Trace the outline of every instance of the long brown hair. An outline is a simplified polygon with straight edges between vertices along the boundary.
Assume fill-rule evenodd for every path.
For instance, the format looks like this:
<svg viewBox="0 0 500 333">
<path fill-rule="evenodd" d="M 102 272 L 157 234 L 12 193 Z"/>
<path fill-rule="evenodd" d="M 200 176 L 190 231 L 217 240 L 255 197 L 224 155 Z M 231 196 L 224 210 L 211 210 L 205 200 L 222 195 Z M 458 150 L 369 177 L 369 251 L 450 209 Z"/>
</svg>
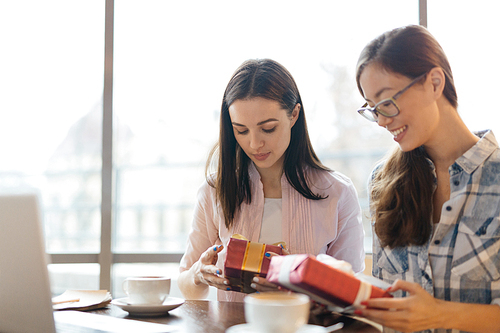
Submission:
<svg viewBox="0 0 500 333">
<path fill-rule="evenodd" d="M 420 147 L 408 152 L 402 152 L 398 146 L 390 155 L 382 166 L 375 173 L 371 182 L 370 207 L 373 213 L 372 218 L 375 223 L 375 231 L 380 240 L 381 246 L 388 246 L 392 248 L 411 244 L 422 245 L 428 241 L 432 232 L 432 217 L 434 177 L 424 148 Z M 359 91 L 364 96 L 360 83 L 360 77 L 364 69 L 371 64 L 376 64 L 391 73 L 400 74 L 412 79 L 430 71 L 432 68 L 439 67 L 443 69 L 445 76 L 445 85 L 443 94 L 453 107 L 457 107 L 457 96 L 451 69 L 447 58 L 442 48 L 433 36 L 423 27 L 416 25 L 412 25 L 388 31 L 372 41 L 363 49 L 357 62 L 356 78 Z"/>
<path fill-rule="evenodd" d="M 210 154 L 206 165 L 206 175 L 208 183 L 216 189 L 217 200 L 222 209 L 226 227 L 232 226 L 235 214 L 243 202 L 251 203 L 252 197 L 248 168 L 251 161 L 238 144 L 235 138 L 228 108 L 237 100 L 246 100 L 256 97 L 261 97 L 278 102 L 290 118 L 295 105 L 299 103 L 301 107 L 297 121 L 291 129 L 291 136 L 289 145 L 284 154 L 284 173 L 291 186 L 308 199 L 319 200 L 325 198 L 312 192 L 304 171 L 306 167 L 322 170 L 330 170 L 322 165 L 314 151 L 309 138 L 303 105 L 296 83 L 287 69 L 277 62 L 270 59 L 256 59 L 246 61 L 235 71 L 226 88 L 221 108 L 219 141 Z M 210 166 L 216 157 L 218 154 L 217 171 L 215 178 L 209 172 Z"/>
</svg>

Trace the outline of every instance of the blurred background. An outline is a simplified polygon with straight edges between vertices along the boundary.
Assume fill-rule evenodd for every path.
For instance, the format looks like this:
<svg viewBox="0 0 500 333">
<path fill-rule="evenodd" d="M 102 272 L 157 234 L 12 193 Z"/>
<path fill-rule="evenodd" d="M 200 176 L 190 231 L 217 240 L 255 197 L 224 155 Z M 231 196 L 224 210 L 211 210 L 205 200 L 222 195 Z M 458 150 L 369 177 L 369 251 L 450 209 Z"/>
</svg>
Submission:
<svg viewBox="0 0 500 333">
<path fill-rule="evenodd" d="M 220 108 L 224 89 L 234 70 L 245 60 L 251 58 L 271 58 L 283 64 L 293 75 L 299 87 L 313 145 L 323 163 L 351 178 L 356 186 L 364 212 L 366 252 L 371 253 L 371 228 L 368 220 L 366 184 L 371 169 L 394 144 L 390 133 L 356 115 L 356 109 L 364 102 L 356 87 L 354 74 L 357 57 L 365 44 L 387 30 L 409 24 L 419 24 L 419 0 L 322 0 L 300 1 L 293 0 L 215 1 L 116 0 L 111 12 L 112 24 L 106 25 L 106 0 L 26 0 L 0 2 L 0 192 L 34 189 L 40 193 L 47 250 L 54 263 L 49 265 L 53 293 L 58 294 L 67 289 L 111 289 L 114 297 L 122 297 L 121 282 L 126 276 L 152 274 L 169 275 L 175 280 L 191 222 L 197 190 L 204 180 L 204 168 L 208 152 L 217 140 Z M 491 98 L 500 90 L 500 70 L 494 61 L 499 55 L 497 14 L 500 10 L 500 1 L 427 0 L 427 27 L 440 42 L 448 56 L 454 73 L 459 99 L 459 112 L 471 130 L 491 129 L 500 134 L 500 118 Z M 112 136 L 112 183 L 103 183 L 103 129 L 105 136 Z M 104 72 L 105 47 L 110 43 L 104 32 L 114 27 L 113 73 Z M 113 127 L 103 127 L 103 102 L 112 100 Z M 111 219 L 101 219 L 101 205 L 103 201 L 111 202 Z M 112 87 L 112 95 L 103 95 L 105 74 Z M 174 287 L 172 295 L 180 295 Z"/>
</svg>

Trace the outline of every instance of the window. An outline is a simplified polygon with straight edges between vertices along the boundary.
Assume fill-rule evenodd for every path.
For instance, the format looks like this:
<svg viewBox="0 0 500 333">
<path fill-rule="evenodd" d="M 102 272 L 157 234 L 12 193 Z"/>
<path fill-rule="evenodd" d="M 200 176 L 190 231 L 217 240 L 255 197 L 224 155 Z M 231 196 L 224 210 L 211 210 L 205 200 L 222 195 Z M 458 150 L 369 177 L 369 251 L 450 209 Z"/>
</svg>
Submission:
<svg viewBox="0 0 500 333">
<path fill-rule="evenodd" d="M 35 189 L 39 192 L 44 214 L 47 251 L 54 253 L 72 253 L 85 254 L 98 253 L 100 248 L 101 155 L 104 22 L 104 5 L 102 1 L 30 1 L 26 2 L 4 1 L 0 3 L 0 41 L 2 48 L 0 67 L 0 162 L 0 191 Z M 73 265 L 51 265 L 50 270 L 55 285 L 66 286 L 68 281 L 65 276 L 77 268 Z M 88 279 L 90 288 L 98 288 L 98 271 L 84 268 L 97 279 Z"/>
<path fill-rule="evenodd" d="M 488 129 L 492 129 L 498 141 L 500 137 L 500 112 L 492 105 L 496 105 L 495 97 L 500 88 L 498 77 L 500 77 L 500 70 L 496 60 L 500 51 L 500 46 L 495 38 L 500 31 L 498 26 L 496 13 L 500 10 L 500 2 L 476 1 L 473 6 L 469 4 L 447 0 L 439 1 L 429 1 L 428 10 L 428 27 L 438 40 L 446 53 L 452 68 L 458 96 L 459 113 L 470 130 L 474 131 Z"/>
<path fill-rule="evenodd" d="M 2 114 L 0 124 L 0 138 L 11 145 L 1 145 L 0 186 L 4 188 L 35 187 L 40 191 L 43 205 L 47 248 L 54 263 L 50 269 L 56 293 L 67 288 L 112 288 L 115 298 L 121 291 L 120 281 L 126 276 L 144 272 L 176 272 L 190 226 L 197 188 L 203 183 L 205 160 L 218 135 L 218 118 L 223 91 L 233 71 L 245 60 L 251 58 L 273 58 L 289 69 L 299 86 L 313 144 L 321 160 L 330 167 L 350 177 L 355 183 L 362 205 L 366 209 L 366 184 L 371 168 L 393 143 L 388 133 L 359 117 L 355 111 L 363 102 L 355 86 L 354 73 L 357 56 L 366 43 L 384 31 L 399 26 L 418 23 L 418 1 L 372 0 L 335 2 L 327 0 L 312 1 L 258 0 L 251 3 L 228 1 L 162 1 L 158 0 L 80 1 L 49 0 L 20 5 L 14 2 L 0 3 L 0 26 L 11 33 L 0 36 L 5 48 L 16 52 L 2 54 L 0 85 L 5 96 L 0 99 Z M 101 172 L 109 172 L 101 156 L 103 121 L 108 115 L 112 97 L 113 127 L 104 125 L 104 135 L 113 137 L 112 183 L 105 180 L 103 193 Z M 111 202 L 112 219 L 101 221 L 101 202 Z M 104 54 L 113 47 L 113 77 L 109 67 L 104 71 Z M 371 250 L 371 229 L 366 219 L 366 250 Z M 104 77 L 114 90 L 103 95 Z M 114 29 L 114 40 L 105 39 L 105 32 Z M 109 227 L 110 235 L 100 234 Z"/>
</svg>

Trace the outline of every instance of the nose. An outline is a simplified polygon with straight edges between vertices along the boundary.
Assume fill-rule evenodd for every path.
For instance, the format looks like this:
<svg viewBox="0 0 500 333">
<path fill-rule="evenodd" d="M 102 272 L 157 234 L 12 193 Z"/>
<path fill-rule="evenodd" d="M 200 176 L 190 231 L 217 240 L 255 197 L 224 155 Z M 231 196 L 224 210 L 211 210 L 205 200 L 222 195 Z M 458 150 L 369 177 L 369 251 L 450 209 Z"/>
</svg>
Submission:
<svg viewBox="0 0 500 333">
<path fill-rule="evenodd" d="M 250 134 L 250 148 L 256 150 L 257 150 L 263 146 L 263 141 L 260 135 L 259 134 L 254 132 Z"/>
<path fill-rule="evenodd" d="M 378 114 L 377 123 L 379 126 L 384 127 L 385 127 L 392 122 L 392 117 L 386 117 L 380 114 Z"/>
</svg>

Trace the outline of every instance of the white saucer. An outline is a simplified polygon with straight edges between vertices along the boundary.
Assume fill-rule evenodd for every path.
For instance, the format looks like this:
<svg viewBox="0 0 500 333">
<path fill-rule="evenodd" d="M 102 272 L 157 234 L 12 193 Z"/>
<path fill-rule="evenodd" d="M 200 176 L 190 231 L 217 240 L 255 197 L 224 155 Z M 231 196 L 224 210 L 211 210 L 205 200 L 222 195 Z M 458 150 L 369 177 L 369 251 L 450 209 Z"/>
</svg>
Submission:
<svg viewBox="0 0 500 333">
<path fill-rule="evenodd" d="M 250 324 L 246 323 L 245 324 L 241 324 L 232 326 L 226 330 L 226 333 L 258 333 L 257 331 L 252 328 Z M 327 333 L 327 329 L 323 327 L 318 325 L 314 325 L 306 324 L 298 329 L 295 333 Z"/>
<path fill-rule="evenodd" d="M 156 305 L 142 304 L 134 305 L 128 303 L 128 297 L 123 297 L 125 298 L 114 299 L 110 302 L 113 304 L 130 313 L 130 315 L 139 316 L 158 316 L 166 314 L 167 312 L 176 308 L 183 304 L 185 300 L 180 298 L 172 297 L 167 298 L 162 304 Z"/>
</svg>

